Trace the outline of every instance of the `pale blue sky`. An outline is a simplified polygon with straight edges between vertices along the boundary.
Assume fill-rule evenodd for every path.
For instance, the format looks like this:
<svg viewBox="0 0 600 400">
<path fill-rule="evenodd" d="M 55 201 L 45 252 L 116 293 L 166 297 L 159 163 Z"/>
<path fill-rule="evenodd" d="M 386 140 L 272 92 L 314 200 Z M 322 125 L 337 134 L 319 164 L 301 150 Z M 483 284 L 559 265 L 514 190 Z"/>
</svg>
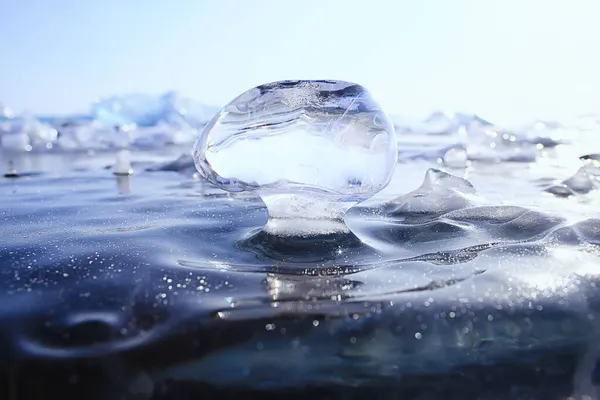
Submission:
<svg viewBox="0 0 600 400">
<path fill-rule="evenodd" d="M 455 110 L 480 113 L 484 117 L 500 120 L 555 116 L 600 111 L 600 1 L 588 0 L 361 0 L 0 0 L 0 99 L 18 112 L 65 113 L 86 110 L 95 97 L 134 92 L 160 93 L 173 89 L 206 103 L 222 105 L 241 92 L 259 84 L 282 79 L 343 79 L 359 83 L 371 90 L 390 113 L 419 117 L 435 109 Z"/>
</svg>

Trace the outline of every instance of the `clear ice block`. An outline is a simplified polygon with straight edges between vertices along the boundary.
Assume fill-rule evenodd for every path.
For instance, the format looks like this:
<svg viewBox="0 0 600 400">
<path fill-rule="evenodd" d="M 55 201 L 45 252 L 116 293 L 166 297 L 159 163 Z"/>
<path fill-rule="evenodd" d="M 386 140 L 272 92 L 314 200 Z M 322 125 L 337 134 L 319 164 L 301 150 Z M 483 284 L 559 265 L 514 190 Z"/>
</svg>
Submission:
<svg viewBox="0 0 600 400">
<path fill-rule="evenodd" d="M 205 179 L 227 191 L 258 191 L 269 211 L 269 220 L 264 231 L 278 236 L 317 236 L 349 231 L 343 220 L 344 213 L 352 206 L 372 196 L 388 185 L 396 165 L 397 145 L 393 123 L 365 88 L 357 84 L 342 81 L 322 80 L 314 81 L 301 80 L 275 82 L 253 88 L 245 92 L 226 105 L 205 127 L 195 146 L 194 157 L 196 168 Z"/>
</svg>

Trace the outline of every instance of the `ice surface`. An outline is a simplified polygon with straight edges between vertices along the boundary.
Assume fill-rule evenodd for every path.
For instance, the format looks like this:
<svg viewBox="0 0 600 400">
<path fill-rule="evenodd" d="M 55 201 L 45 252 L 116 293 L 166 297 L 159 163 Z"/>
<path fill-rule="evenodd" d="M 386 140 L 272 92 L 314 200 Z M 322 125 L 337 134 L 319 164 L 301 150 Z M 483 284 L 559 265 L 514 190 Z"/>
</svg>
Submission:
<svg viewBox="0 0 600 400">
<path fill-rule="evenodd" d="M 263 390 L 246 398 L 269 396 L 272 388 L 310 386 L 343 388 L 346 394 L 369 399 L 378 390 L 391 397 L 428 399 L 451 398 L 566 400 L 585 380 L 593 396 L 600 321 L 599 273 L 600 219 L 598 117 L 558 124 L 542 120 L 516 127 L 502 127 L 473 115 L 437 113 L 421 124 L 404 126 L 398 119 L 399 159 L 392 182 L 377 196 L 387 196 L 383 207 L 375 199 L 345 215 L 344 222 L 376 252 L 355 243 L 350 235 L 331 234 L 318 223 L 311 225 L 326 234 L 300 242 L 284 236 L 278 242 L 252 234 L 263 227 L 268 213 L 255 196 L 228 193 L 192 176 L 195 166 L 189 151 L 199 128 L 181 112 L 138 123 L 82 116 L 52 118 L 28 115 L 0 115 L 1 170 L 0 197 L 3 234 L 0 244 L 0 322 L 1 378 L 18 380 L 28 398 L 53 397 L 58 388 L 104 398 L 186 397 L 188 388 L 204 399 L 216 386 L 226 391 L 235 386 Z M 289 192 L 273 195 L 269 204 L 299 218 L 319 214 L 313 195 L 301 198 L 301 207 L 289 210 Z M 301 258 L 302 263 L 281 263 L 273 258 Z M 111 175 L 135 167 L 135 176 Z M 260 251 L 247 252 L 248 244 L 261 245 Z M 292 161 L 305 154 L 290 152 Z M 158 113 L 153 105 L 145 116 Z"/>
<path fill-rule="evenodd" d="M 191 154 L 183 154 L 175 160 L 164 163 L 160 165 L 154 166 L 148 168 L 149 171 L 171 171 L 175 172 L 192 171 L 196 171 L 195 169 L 194 160 Z"/>
<path fill-rule="evenodd" d="M 0 280 L 0 348 L 12 356 L 0 359 L 0 371 L 10 377 L 16 362 L 25 391 L 42 393 L 34 398 L 53 396 L 62 390 L 84 392 L 80 399 L 97 392 L 101 398 L 121 398 L 133 387 L 143 397 L 179 398 L 192 392 L 205 399 L 211 390 L 261 389 L 248 398 L 271 396 L 277 389 L 314 386 L 351 393 L 398 393 L 398 398 L 564 399 L 568 396 L 517 396 L 515 386 L 548 388 L 538 382 L 542 375 L 569 392 L 573 366 L 586 367 L 576 359 L 597 341 L 600 316 L 598 254 L 600 220 L 583 216 L 587 212 L 597 216 L 598 199 L 590 198 L 588 204 L 548 195 L 529 181 L 535 164 L 473 163 L 461 177 L 437 169 L 427 170 L 434 163 L 421 160 L 399 164 L 389 189 L 394 196 L 387 212 L 374 208 L 356 218 L 356 233 L 370 243 L 386 242 L 387 250 L 362 261 L 363 247 L 357 252 L 342 250 L 342 264 L 325 267 L 319 241 L 310 240 L 313 261 L 297 265 L 282 265 L 239 248 L 239 239 L 263 226 L 266 214 L 262 202 L 203 187 L 205 183 L 181 174 L 145 171 L 144 165 L 158 165 L 157 171 L 178 171 L 190 165 L 190 158 L 173 152 L 170 166 L 140 151 L 131 153 L 136 173 L 130 177 L 112 177 L 113 152 L 100 161 L 96 157 L 77 155 L 87 169 L 66 169 L 59 174 L 0 180 L 4 240 L 0 245 L 0 262 L 5 272 Z M 74 156 L 24 153 L 23 157 L 37 162 L 45 157 L 68 161 Z M 450 396 L 430 391 L 443 380 Z M 554 209 L 547 213 L 522 205 L 528 202 Z M 565 209 L 577 214 L 574 220 L 554 215 Z M 290 238 L 283 237 L 281 250 L 294 251 Z M 584 164 L 591 177 L 592 165 Z"/>
</svg>

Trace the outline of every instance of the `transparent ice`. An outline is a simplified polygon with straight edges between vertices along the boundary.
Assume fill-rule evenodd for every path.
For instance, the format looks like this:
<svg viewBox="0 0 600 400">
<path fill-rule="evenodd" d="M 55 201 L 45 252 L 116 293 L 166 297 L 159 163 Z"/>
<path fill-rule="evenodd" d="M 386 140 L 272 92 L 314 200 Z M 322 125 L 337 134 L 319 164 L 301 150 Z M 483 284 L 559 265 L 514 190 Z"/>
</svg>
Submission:
<svg viewBox="0 0 600 400">
<path fill-rule="evenodd" d="M 131 163 L 131 152 L 127 149 L 121 149 L 117 151 L 115 164 L 113 168 L 113 173 L 116 175 L 132 175 L 133 171 Z"/>
<path fill-rule="evenodd" d="M 194 152 L 194 158 L 197 169 L 203 177 L 225 190 L 232 192 L 254 190 L 258 192 L 268 208 L 269 218 L 265 231 L 282 236 L 312 236 L 349 231 L 343 221 L 343 215 L 349 207 L 372 196 L 387 186 L 394 170 L 397 157 L 397 143 L 392 122 L 365 88 L 357 84 L 340 81 L 301 81 L 272 82 L 246 91 L 224 107 L 205 128 L 198 140 Z"/>
</svg>

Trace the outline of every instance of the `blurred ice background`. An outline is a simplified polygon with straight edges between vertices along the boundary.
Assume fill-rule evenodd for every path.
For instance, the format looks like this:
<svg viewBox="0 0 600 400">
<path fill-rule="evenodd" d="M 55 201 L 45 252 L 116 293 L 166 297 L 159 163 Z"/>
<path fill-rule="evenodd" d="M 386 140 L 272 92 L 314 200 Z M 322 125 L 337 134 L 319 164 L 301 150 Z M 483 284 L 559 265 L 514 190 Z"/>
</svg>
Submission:
<svg viewBox="0 0 600 400">
<path fill-rule="evenodd" d="M 528 1 L 376 1 L 306 0 L 241 2 L 236 0 L 191 2 L 183 0 L 138 2 L 109 0 L 74 1 L 6 0 L 0 2 L 0 37 L 4 38 L 0 71 L 0 125 L 0 143 L 3 154 L 83 152 L 122 149 L 151 149 L 192 144 L 204 125 L 221 106 L 252 86 L 283 79 L 341 79 L 359 83 L 369 88 L 393 118 L 400 136 L 400 159 L 429 159 L 460 166 L 471 160 L 498 162 L 536 162 L 554 148 L 570 143 L 569 157 L 555 157 L 576 166 L 582 157 L 598 152 L 596 135 L 600 125 L 600 59 L 593 46 L 600 33 L 596 18 L 600 9 L 598 2 Z"/>
</svg>

